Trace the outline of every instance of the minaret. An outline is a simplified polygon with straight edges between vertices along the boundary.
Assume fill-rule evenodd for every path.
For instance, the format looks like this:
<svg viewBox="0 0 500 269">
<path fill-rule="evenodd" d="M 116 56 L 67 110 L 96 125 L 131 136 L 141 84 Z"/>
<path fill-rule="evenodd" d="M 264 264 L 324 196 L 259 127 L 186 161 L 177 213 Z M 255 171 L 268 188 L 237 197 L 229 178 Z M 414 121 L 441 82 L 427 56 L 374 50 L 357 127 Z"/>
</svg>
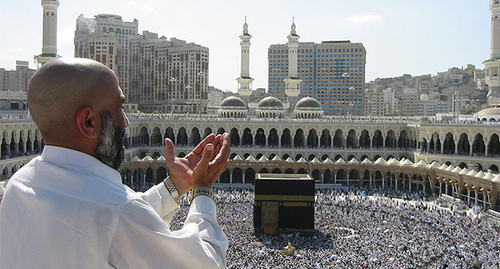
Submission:
<svg viewBox="0 0 500 269">
<path fill-rule="evenodd" d="M 241 40 L 240 44 L 241 46 L 241 73 L 239 78 L 237 78 L 238 84 L 238 91 L 239 95 L 247 104 L 250 100 L 250 96 L 252 92 L 252 83 L 254 79 L 250 77 L 249 64 L 250 41 L 252 36 L 248 33 L 248 26 L 246 22 L 246 17 L 245 22 L 243 26 L 243 34 L 239 36 Z"/>
<path fill-rule="evenodd" d="M 285 92 L 290 106 L 288 111 L 293 111 L 294 107 L 298 100 L 298 97 L 300 93 L 300 84 L 302 80 L 299 79 L 297 66 L 298 60 L 298 49 L 299 43 L 298 41 L 300 37 L 296 34 L 296 27 L 293 20 L 291 27 L 290 35 L 287 36 L 288 40 L 288 77 L 284 80 L 285 84 Z"/>
<path fill-rule="evenodd" d="M 41 3 L 43 7 L 43 39 L 42 54 L 35 56 L 35 59 L 37 63 L 42 65 L 54 58 L 58 57 L 57 52 L 57 10 L 59 6 L 59 0 L 42 0 Z"/>
<path fill-rule="evenodd" d="M 489 91 L 487 95 L 487 102 L 490 107 L 500 106 L 500 0 L 490 0 L 491 20 L 491 48 L 490 59 L 483 62 L 486 67 L 486 82 L 489 87 Z"/>
</svg>

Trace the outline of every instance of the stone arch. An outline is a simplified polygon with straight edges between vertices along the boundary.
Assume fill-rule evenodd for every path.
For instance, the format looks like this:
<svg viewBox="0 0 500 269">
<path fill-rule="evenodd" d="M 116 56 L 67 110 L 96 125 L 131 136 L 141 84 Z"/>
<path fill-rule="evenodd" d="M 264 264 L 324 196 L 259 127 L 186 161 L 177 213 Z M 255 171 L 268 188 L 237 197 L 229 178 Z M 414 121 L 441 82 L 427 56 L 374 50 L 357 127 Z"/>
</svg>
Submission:
<svg viewBox="0 0 500 269">
<path fill-rule="evenodd" d="M 217 134 L 224 134 L 226 132 L 224 128 L 221 127 L 217 130 Z"/>
<path fill-rule="evenodd" d="M 285 128 L 281 136 L 281 147 L 292 147 L 292 139 L 290 130 L 287 128 Z"/>
<path fill-rule="evenodd" d="M 495 133 L 490 136 L 488 144 L 488 155 L 491 157 L 500 156 L 500 144 L 499 135 Z"/>
<path fill-rule="evenodd" d="M 321 173 L 318 169 L 314 169 L 311 174 L 312 177 L 315 181 L 320 182 L 322 181 L 322 177 Z"/>
<path fill-rule="evenodd" d="M 205 128 L 203 136 L 203 139 L 207 137 L 208 136 L 213 133 L 212 129 L 208 127 L 206 128 Z"/>
<path fill-rule="evenodd" d="M 274 128 L 273 127 L 270 131 L 268 138 L 268 144 L 269 146 L 278 147 L 279 145 L 280 140 L 276 129 Z"/>
<path fill-rule="evenodd" d="M 175 146 L 176 141 L 174 132 L 172 128 L 170 127 L 168 127 L 165 132 L 164 139 L 169 138 L 173 143 Z"/>
<path fill-rule="evenodd" d="M 382 132 L 380 130 L 376 130 L 374 133 L 372 141 L 372 147 L 377 148 L 382 148 L 383 146 L 383 141 Z"/>
<path fill-rule="evenodd" d="M 331 138 L 330 131 L 328 129 L 324 129 L 322 132 L 320 140 L 320 147 L 325 148 L 330 148 L 332 144 L 332 140 Z"/>
<path fill-rule="evenodd" d="M 315 129 L 310 129 L 307 138 L 307 147 L 311 148 L 315 148 L 318 147 L 318 137 L 317 133 Z"/>
<path fill-rule="evenodd" d="M 251 130 L 249 128 L 245 128 L 243 132 L 242 143 L 243 146 L 252 146 L 253 144 L 253 136 Z"/>
<path fill-rule="evenodd" d="M 368 148 L 370 147 L 370 143 L 371 139 L 369 133 L 365 128 L 364 131 L 363 129 L 359 138 L 359 147 L 362 148 Z"/>
<path fill-rule="evenodd" d="M 475 155 L 480 156 L 484 156 L 485 154 L 486 147 L 485 146 L 484 139 L 482 134 L 479 133 L 475 135 L 472 147 L 472 153 Z"/>
<path fill-rule="evenodd" d="M 302 148 L 305 147 L 305 138 L 304 133 L 302 129 L 297 129 L 294 138 L 294 147 L 298 148 Z"/>
<path fill-rule="evenodd" d="M 430 153 L 441 153 L 441 140 L 439 134 L 436 132 L 434 132 L 431 137 L 431 139 L 429 143 L 429 149 Z"/>
<path fill-rule="evenodd" d="M 237 128 L 232 128 L 230 131 L 230 145 L 236 147 L 238 147 L 240 143 L 240 137 Z"/>
<path fill-rule="evenodd" d="M 400 135 L 398 141 L 398 147 L 401 148 L 405 148 L 405 149 L 410 147 L 410 139 L 407 131 L 406 130 L 402 130 L 400 133 Z"/>
<path fill-rule="evenodd" d="M 352 129 L 350 131 L 349 129 L 348 135 L 346 139 L 346 147 L 349 148 L 356 148 L 358 147 L 357 142 L 356 131 Z"/>
<path fill-rule="evenodd" d="M 497 165 L 493 164 L 487 169 L 490 170 L 493 172 L 494 172 L 498 173 L 499 171 L 499 167 Z"/>
<path fill-rule="evenodd" d="M 245 183 L 250 184 L 254 184 L 255 180 L 255 170 L 252 168 L 247 168 L 245 171 L 245 176 L 244 174 L 245 180 L 244 184 Z"/>
<path fill-rule="evenodd" d="M 387 133 L 385 141 L 385 147 L 388 148 L 395 148 L 396 146 L 396 138 L 395 134 L 393 130 L 389 130 Z"/>
<path fill-rule="evenodd" d="M 220 175 L 219 179 L 219 183 L 230 183 L 230 179 L 231 177 L 229 169 L 227 169 Z"/>
<path fill-rule="evenodd" d="M 445 137 L 445 140 L 443 146 L 443 153 L 446 154 L 455 154 L 455 148 L 456 146 L 454 138 L 452 133 L 450 132 L 448 132 Z"/>
<path fill-rule="evenodd" d="M 189 139 L 189 144 L 192 145 L 197 145 L 201 142 L 201 138 L 199 129 L 197 127 L 193 127 L 195 128 L 192 128 L 191 133 Z"/>
<path fill-rule="evenodd" d="M 282 174 L 282 173 L 281 169 L 277 168 L 274 168 L 271 173 L 276 174 Z"/>
<path fill-rule="evenodd" d="M 188 144 L 188 138 L 186 129 L 183 127 L 181 127 L 178 132 L 177 137 L 177 145 L 184 146 Z"/>
<path fill-rule="evenodd" d="M 297 172 L 297 174 L 308 174 L 307 170 L 304 168 L 300 168 Z"/>
<path fill-rule="evenodd" d="M 459 138 L 459 140 L 457 146 L 457 154 L 464 155 L 469 155 L 470 153 L 470 147 L 469 138 L 467 134 L 466 133 L 462 133 Z"/>
<path fill-rule="evenodd" d="M 328 169 L 324 172 L 323 181 L 325 183 L 329 183 L 327 184 L 333 183 L 333 175 L 331 170 L 329 169 Z"/>
<path fill-rule="evenodd" d="M 240 168 L 236 168 L 233 170 L 232 179 L 232 183 L 244 183 L 243 178 L 243 173 L 241 169 Z"/>
<path fill-rule="evenodd" d="M 264 130 L 262 128 L 258 128 L 260 129 L 257 129 L 257 132 L 255 136 L 255 145 L 258 146 L 265 146 L 266 144 L 266 138 Z"/>
<path fill-rule="evenodd" d="M 162 139 L 161 133 L 159 128 L 157 127 L 155 127 L 151 136 L 151 145 L 154 146 L 161 146 L 163 144 Z"/>
<path fill-rule="evenodd" d="M 149 135 L 148 128 L 144 126 L 140 129 L 139 136 L 139 141 L 138 141 L 140 145 L 149 145 Z"/>
<path fill-rule="evenodd" d="M 345 147 L 345 138 L 342 130 L 338 129 L 335 132 L 335 134 L 333 140 L 333 147 L 337 148 L 341 148 Z"/>
</svg>

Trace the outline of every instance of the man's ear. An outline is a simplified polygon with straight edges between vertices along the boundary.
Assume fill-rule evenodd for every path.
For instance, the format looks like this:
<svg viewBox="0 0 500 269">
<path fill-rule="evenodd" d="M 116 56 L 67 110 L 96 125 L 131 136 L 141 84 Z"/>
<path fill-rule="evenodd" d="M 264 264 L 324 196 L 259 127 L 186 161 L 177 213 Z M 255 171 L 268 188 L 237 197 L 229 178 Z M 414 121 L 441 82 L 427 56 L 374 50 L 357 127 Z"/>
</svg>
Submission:
<svg viewBox="0 0 500 269">
<path fill-rule="evenodd" d="M 85 106 L 78 110 L 76 118 L 76 124 L 78 129 L 82 135 L 90 139 L 94 139 L 94 138 L 98 137 L 99 131 L 97 125 L 100 124 L 100 117 L 99 113 L 95 112 L 91 107 Z"/>
</svg>

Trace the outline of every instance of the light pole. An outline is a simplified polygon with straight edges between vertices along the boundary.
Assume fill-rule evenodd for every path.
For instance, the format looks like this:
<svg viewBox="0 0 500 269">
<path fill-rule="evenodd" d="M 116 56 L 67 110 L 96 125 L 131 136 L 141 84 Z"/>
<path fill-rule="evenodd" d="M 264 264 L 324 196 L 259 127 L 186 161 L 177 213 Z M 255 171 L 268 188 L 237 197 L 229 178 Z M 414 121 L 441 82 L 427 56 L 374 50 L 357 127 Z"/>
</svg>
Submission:
<svg viewBox="0 0 500 269">
<path fill-rule="evenodd" d="M 174 84 L 177 80 L 177 79 L 173 77 L 169 79 L 170 85 L 170 97 L 172 105 L 171 108 L 171 115 L 173 115 L 174 108 L 174 104 L 175 98 L 172 98 L 174 91 Z"/>
<path fill-rule="evenodd" d="M 191 85 L 187 85 L 186 88 L 187 93 L 187 97 L 188 101 L 186 102 L 188 106 L 188 115 L 190 111 L 191 113 L 191 104 L 192 96 L 190 92 L 192 88 L 192 86 Z"/>
</svg>

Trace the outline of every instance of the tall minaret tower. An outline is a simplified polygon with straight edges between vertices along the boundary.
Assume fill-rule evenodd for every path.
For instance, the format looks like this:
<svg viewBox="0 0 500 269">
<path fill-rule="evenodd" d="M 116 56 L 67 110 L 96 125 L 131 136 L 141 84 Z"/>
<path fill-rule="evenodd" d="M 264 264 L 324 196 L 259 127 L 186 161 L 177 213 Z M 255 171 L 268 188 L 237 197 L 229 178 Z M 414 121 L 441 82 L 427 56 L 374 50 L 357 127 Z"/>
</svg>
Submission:
<svg viewBox="0 0 500 269">
<path fill-rule="evenodd" d="M 290 107 L 288 108 L 292 112 L 298 100 L 298 96 L 300 93 L 300 84 L 302 80 L 299 79 L 297 66 L 298 60 L 298 55 L 299 37 L 296 33 L 296 27 L 293 20 L 291 27 L 290 35 L 287 36 L 288 40 L 288 77 L 284 80 L 285 84 L 285 93 L 287 96 Z"/>
<path fill-rule="evenodd" d="M 245 22 L 243 26 L 243 34 L 239 36 L 241 40 L 240 44 L 241 46 L 241 73 L 239 78 L 237 78 L 238 84 L 238 92 L 240 96 L 247 104 L 250 100 L 250 96 L 252 92 L 252 83 L 254 79 L 250 77 L 249 64 L 250 41 L 252 37 L 248 31 L 248 26 L 246 22 L 246 17 Z"/>
<path fill-rule="evenodd" d="M 59 0 L 42 0 L 41 3 L 43 7 L 43 41 L 42 54 L 35 56 L 35 59 L 37 63 L 42 65 L 54 58 L 58 57 L 57 52 L 57 10 L 59 6 Z"/>
<path fill-rule="evenodd" d="M 487 97 L 487 101 L 489 106 L 493 107 L 500 106 L 500 0 L 490 0 L 491 20 L 491 48 L 490 59 L 483 62 L 486 67 L 486 82 L 489 87 L 489 91 Z"/>
</svg>

